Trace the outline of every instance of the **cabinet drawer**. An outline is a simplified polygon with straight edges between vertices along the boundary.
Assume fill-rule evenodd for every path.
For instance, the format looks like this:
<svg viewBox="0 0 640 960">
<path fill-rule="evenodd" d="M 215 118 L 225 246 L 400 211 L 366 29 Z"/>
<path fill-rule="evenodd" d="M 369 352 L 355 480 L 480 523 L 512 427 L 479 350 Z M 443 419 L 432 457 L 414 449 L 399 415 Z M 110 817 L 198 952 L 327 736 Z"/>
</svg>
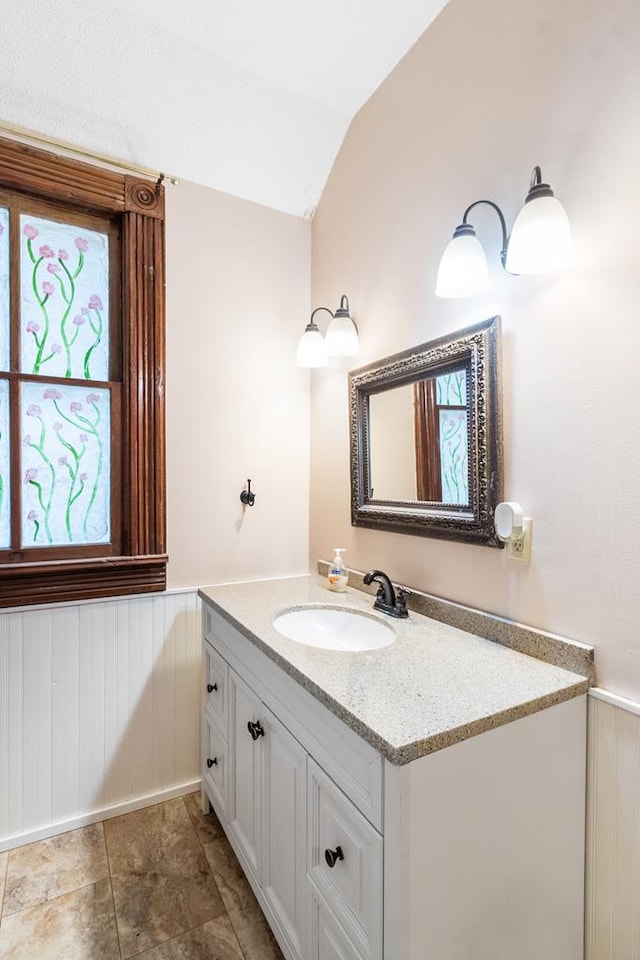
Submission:
<svg viewBox="0 0 640 960">
<path fill-rule="evenodd" d="M 203 646 L 205 694 L 205 704 L 211 715 L 216 721 L 222 733 L 227 736 L 228 719 L 227 715 L 228 693 L 228 666 L 226 662 L 205 639 Z"/>
<path fill-rule="evenodd" d="M 227 812 L 228 760 L 228 747 L 227 742 L 215 724 L 204 712 L 203 721 L 202 756 L 202 774 L 205 790 L 218 815 L 222 820 L 226 820 Z"/>
<path fill-rule="evenodd" d="M 380 960 L 382 947 L 383 880 L 382 875 L 382 838 L 379 834 L 325 773 L 310 759 L 308 765 L 308 815 L 307 874 L 312 885 L 325 901 L 363 957 L 369 960 Z"/>
</svg>

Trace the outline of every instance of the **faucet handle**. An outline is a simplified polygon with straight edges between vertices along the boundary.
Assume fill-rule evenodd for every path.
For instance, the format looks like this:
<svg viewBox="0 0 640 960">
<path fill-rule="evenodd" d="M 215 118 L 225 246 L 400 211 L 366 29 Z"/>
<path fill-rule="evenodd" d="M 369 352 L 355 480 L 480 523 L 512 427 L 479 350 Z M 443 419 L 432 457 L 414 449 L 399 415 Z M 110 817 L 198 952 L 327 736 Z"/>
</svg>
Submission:
<svg viewBox="0 0 640 960">
<path fill-rule="evenodd" d="M 404 587 L 398 585 L 396 592 L 396 608 L 400 611 L 406 611 L 406 599 L 411 596 L 411 591 Z"/>
</svg>

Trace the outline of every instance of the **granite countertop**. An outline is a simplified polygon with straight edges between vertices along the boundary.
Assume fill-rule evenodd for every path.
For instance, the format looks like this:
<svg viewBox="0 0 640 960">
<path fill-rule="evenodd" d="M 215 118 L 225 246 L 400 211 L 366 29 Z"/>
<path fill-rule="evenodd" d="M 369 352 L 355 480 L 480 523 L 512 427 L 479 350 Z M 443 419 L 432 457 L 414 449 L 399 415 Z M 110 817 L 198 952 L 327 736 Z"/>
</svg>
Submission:
<svg viewBox="0 0 640 960">
<path fill-rule="evenodd" d="M 547 707 L 585 693 L 590 683 L 584 677 L 414 612 L 404 621 L 373 612 L 371 597 L 353 588 L 342 594 L 329 591 L 323 578 L 312 575 L 282 579 L 224 584 L 202 588 L 198 594 L 244 636 L 393 764 L 399 765 Z M 355 653 L 317 649 L 283 638 L 271 624 L 277 612 L 310 604 L 352 608 L 372 614 L 396 631 L 396 640 L 384 649 Z"/>
</svg>

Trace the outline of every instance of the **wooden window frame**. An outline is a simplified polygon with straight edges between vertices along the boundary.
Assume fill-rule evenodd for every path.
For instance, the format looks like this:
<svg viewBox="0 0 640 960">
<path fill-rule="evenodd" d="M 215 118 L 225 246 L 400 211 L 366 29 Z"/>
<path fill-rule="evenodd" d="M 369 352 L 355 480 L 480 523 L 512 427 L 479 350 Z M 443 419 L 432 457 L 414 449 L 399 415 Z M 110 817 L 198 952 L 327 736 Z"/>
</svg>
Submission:
<svg viewBox="0 0 640 960">
<path fill-rule="evenodd" d="M 166 589 L 166 555 L 165 424 L 165 330 L 164 189 L 160 184 L 92 166 L 5 139 L 0 139 L 0 188 L 71 207 L 88 214 L 111 217 L 117 223 L 121 239 L 122 429 L 119 507 L 121 514 L 121 555 L 30 561 L 19 551 L 9 554 L 9 562 L 0 564 L 0 608 L 39 603 L 64 602 L 160 591 Z"/>
</svg>

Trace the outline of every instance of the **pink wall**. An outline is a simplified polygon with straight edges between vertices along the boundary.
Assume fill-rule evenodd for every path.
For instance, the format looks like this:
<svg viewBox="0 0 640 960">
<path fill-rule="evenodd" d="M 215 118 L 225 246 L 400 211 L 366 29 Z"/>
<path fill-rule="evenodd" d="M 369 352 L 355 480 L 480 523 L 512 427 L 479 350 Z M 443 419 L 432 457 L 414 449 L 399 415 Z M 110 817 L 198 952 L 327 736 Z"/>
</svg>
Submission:
<svg viewBox="0 0 640 960">
<path fill-rule="evenodd" d="M 303 220 L 196 185 L 185 183 L 167 189 L 167 448 L 169 587 L 198 586 L 225 580 L 260 578 L 308 572 L 309 375 L 294 366 L 297 341 L 309 313 L 310 265 L 310 226 Z M 249 476 L 257 496 L 254 508 L 243 508 L 238 497 Z"/>
<path fill-rule="evenodd" d="M 453 0 L 354 120 L 322 198 L 312 230 L 312 304 L 331 304 L 336 288 L 347 293 L 360 328 L 362 350 L 355 367 L 498 313 L 503 319 L 506 498 L 518 500 L 533 519 L 533 556 L 528 566 L 507 561 L 504 551 L 351 528 L 349 514 L 347 361 L 312 374 L 311 558 L 328 557 L 335 544 L 347 547 L 347 563 L 360 569 L 381 566 L 398 581 L 595 645 L 599 684 L 628 697 L 640 698 L 640 447 L 637 424 L 640 418 L 640 273 L 638 262 L 640 139 L 640 8 L 635 0 L 543 0 L 533 5 L 522 0 Z M 491 295 L 464 301 L 441 301 L 433 293 L 439 257 L 467 204 L 483 196 L 499 202 L 511 226 L 524 198 L 532 165 L 539 164 L 570 214 L 577 251 L 571 270 L 550 276 L 513 278 L 498 267 L 499 229 L 490 210 L 479 211 L 475 223 L 493 265 Z"/>
</svg>

